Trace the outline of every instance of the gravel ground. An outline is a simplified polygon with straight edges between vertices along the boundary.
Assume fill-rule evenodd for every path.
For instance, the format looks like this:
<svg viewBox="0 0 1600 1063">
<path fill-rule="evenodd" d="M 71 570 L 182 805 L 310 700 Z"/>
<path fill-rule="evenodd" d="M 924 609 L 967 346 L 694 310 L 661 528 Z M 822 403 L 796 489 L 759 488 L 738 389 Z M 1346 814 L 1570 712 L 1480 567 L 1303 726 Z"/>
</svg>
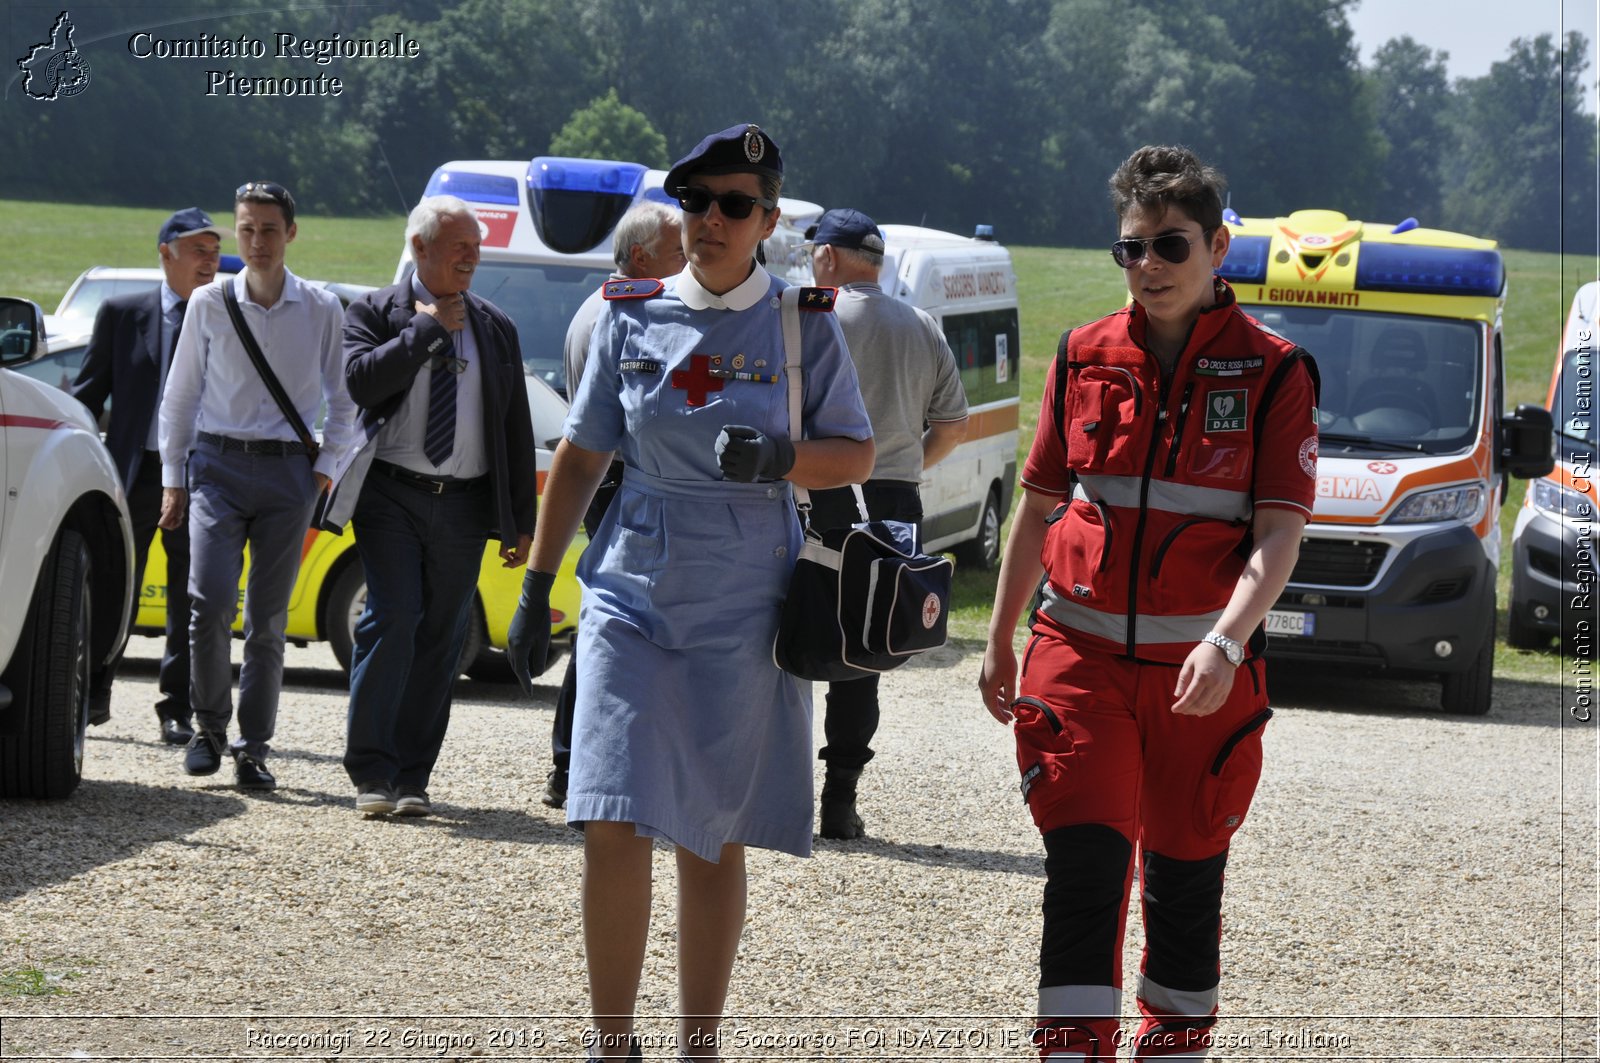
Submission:
<svg viewBox="0 0 1600 1063">
<path fill-rule="evenodd" d="M 155 741 L 155 641 L 137 638 L 110 724 L 91 730 L 83 787 L 65 803 L 0 802 L 0 1058 L 580 1058 L 587 995 L 578 923 L 579 837 L 540 802 L 558 665 L 530 705 L 511 687 L 464 681 L 432 791 L 438 814 L 427 820 L 362 819 L 341 769 L 345 682 L 325 647 L 291 648 L 273 765 L 281 789 L 263 797 L 234 791 L 229 771 L 205 780 L 182 775 L 179 752 Z M 1278 670 L 1263 785 L 1234 849 L 1225 914 L 1223 1012 L 1214 1059 L 1596 1059 L 1596 730 L 1571 720 L 1557 686 L 1502 680 L 1489 718 L 1449 718 L 1431 709 L 1437 686 Z M 819 842 L 810 861 L 750 852 L 750 916 L 730 997 L 724 1055 L 743 1058 L 1031 1058 L 1024 1039 L 1034 995 L 1043 851 L 1018 794 L 1009 734 L 982 711 L 975 694 L 976 648 L 934 652 L 884 680 L 884 722 L 860 800 L 871 837 L 858 843 Z M 647 1058 L 668 1058 L 675 995 L 671 857 L 658 849 L 656 907 L 639 1006 Z M 1130 917 L 1126 968 L 1137 968 L 1138 916 Z"/>
</svg>

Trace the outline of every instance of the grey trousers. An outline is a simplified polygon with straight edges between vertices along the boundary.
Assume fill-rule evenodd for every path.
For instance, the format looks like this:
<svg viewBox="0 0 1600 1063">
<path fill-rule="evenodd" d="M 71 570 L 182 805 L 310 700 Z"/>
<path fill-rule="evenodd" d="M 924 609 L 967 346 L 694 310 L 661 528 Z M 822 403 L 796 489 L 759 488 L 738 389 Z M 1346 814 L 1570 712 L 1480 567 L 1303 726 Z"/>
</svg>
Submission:
<svg viewBox="0 0 1600 1063">
<path fill-rule="evenodd" d="M 244 647 L 238 698 L 239 735 L 230 748 L 260 759 L 269 753 L 281 688 L 287 611 L 316 494 L 310 463 L 305 455 L 258 455 L 227 451 L 201 441 L 190 455 L 189 469 L 191 701 L 195 727 L 225 741 L 232 716 L 231 628 L 239 608 L 239 587 L 245 546 L 249 545 L 250 565 L 244 597 Z"/>
</svg>

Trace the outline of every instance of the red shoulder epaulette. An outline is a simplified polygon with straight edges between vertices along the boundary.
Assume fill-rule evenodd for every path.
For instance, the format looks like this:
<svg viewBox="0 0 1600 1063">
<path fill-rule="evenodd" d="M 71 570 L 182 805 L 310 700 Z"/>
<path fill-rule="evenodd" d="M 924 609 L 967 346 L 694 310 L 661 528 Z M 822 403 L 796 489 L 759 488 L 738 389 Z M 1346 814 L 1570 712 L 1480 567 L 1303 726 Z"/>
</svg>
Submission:
<svg viewBox="0 0 1600 1063">
<path fill-rule="evenodd" d="M 664 290 L 664 283 L 658 279 L 643 278 L 608 281 L 603 288 L 603 298 L 607 300 L 636 299 L 653 297 Z"/>
<path fill-rule="evenodd" d="M 800 309 L 812 311 L 831 312 L 834 308 L 837 287 L 802 287 L 800 291 L 799 304 Z"/>
</svg>

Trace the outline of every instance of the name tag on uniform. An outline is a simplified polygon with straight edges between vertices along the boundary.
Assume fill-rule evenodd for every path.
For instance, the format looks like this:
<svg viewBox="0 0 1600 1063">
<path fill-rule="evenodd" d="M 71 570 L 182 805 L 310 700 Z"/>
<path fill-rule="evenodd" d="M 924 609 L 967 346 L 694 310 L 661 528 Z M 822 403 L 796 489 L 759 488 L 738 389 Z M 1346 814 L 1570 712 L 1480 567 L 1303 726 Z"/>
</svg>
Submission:
<svg viewBox="0 0 1600 1063">
<path fill-rule="evenodd" d="M 642 373 L 659 375 L 664 370 L 664 363 L 647 359 L 624 359 L 619 364 L 619 371 L 626 373 Z"/>
</svg>

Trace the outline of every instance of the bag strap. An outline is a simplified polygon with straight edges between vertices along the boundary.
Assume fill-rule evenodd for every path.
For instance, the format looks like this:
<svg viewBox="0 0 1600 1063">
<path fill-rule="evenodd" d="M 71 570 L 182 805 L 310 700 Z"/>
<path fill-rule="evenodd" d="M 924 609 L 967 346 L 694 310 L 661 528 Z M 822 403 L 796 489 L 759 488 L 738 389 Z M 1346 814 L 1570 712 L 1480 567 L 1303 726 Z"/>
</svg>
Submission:
<svg viewBox="0 0 1600 1063">
<path fill-rule="evenodd" d="M 785 352 L 785 368 L 788 380 L 788 406 L 790 437 L 792 441 L 803 439 L 803 365 L 799 305 L 800 287 L 791 285 L 780 294 L 780 311 Z M 811 506 L 809 490 L 795 483 L 792 487 L 803 527 L 809 531 Z M 860 484 L 851 484 L 861 522 L 870 520 Z"/>
<path fill-rule="evenodd" d="M 236 332 L 264 383 L 313 462 L 316 460 L 318 445 L 298 412 L 289 399 L 276 375 L 266 360 L 242 313 L 234 288 L 234 282 L 230 279 L 222 283 L 225 303 Z"/>
<path fill-rule="evenodd" d="M 800 287 L 791 284 L 780 293 L 780 314 L 785 354 L 785 368 L 788 385 L 787 399 L 790 439 L 796 441 L 803 439 L 803 367 L 799 305 Z M 809 532 L 810 525 L 809 516 L 811 508 L 809 490 L 795 483 L 792 487 L 803 528 Z"/>
</svg>

